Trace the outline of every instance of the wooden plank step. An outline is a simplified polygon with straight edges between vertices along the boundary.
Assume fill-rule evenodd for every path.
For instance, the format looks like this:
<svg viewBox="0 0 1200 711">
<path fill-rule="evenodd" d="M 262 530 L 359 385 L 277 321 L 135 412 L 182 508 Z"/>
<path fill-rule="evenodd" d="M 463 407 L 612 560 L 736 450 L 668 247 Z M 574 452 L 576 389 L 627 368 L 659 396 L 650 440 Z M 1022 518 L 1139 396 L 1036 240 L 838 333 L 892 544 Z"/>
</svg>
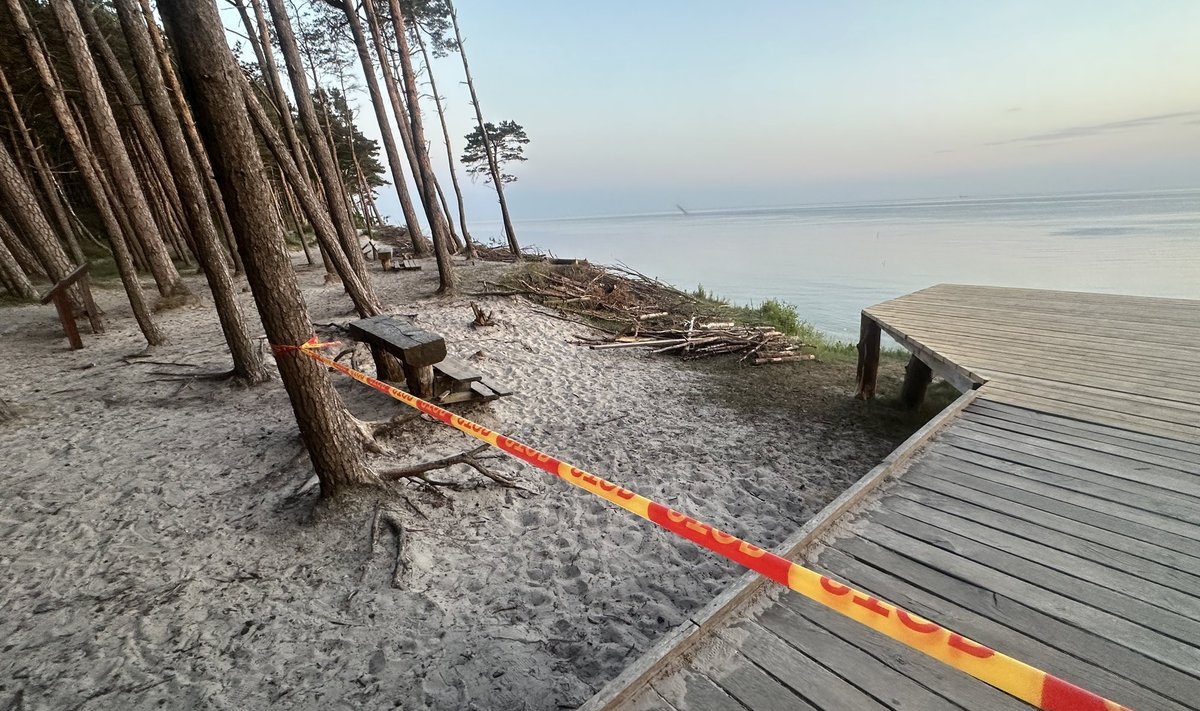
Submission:
<svg viewBox="0 0 1200 711">
<path fill-rule="evenodd" d="M 497 397 L 509 396 L 513 394 L 513 391 L 505 387 L 501 386 L 486 378 L 484 378 L 479 382 L 484 386 L 494 392 Z"/>
<path fill-rule="evenodd" d="M 401 268 L 408 271 L 419 270 L 423 268 L 422 264 L 416 260 L 406 259 L 401 262 Z"/>
<path fill-rule="evenodd" d="M 455 392 L 469 390 L 470 383 L 482 380 L 483 376 L 468 364 L 455 358 L 448 356 L 433 366 L 436 375 L 440 376 L 444 379 L 450 381 L 449 385 L 451 390 Z"/>
</svg>

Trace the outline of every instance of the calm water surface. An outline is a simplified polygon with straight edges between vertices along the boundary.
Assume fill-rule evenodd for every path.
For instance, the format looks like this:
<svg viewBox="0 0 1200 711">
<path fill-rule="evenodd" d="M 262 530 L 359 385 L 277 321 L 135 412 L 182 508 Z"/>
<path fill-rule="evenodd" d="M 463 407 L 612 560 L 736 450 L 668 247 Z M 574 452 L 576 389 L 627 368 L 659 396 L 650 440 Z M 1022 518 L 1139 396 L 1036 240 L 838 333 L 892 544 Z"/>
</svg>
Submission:
<svg viewBox="0 0 1200 711">
<path fill-rule="evenodd" d="M 773 297 L 796 305 L 803 318 L 830 334 L 849 341 L 857 340 L 858 313 L 863 307 L 938 283 L 966 283 L 1200 299 L 1200 189 L 1153 192 L 1031 197 L 975 198 L 803 206 L 787 208 L 678 212 L 652 215 L 522 221 L 518 229 L 521 241 L 564 257 L 586 257 L 595 262 L 625 264 L 683 288 L 700 285 L 737 303 L 754 303 Z"/>
</svg>

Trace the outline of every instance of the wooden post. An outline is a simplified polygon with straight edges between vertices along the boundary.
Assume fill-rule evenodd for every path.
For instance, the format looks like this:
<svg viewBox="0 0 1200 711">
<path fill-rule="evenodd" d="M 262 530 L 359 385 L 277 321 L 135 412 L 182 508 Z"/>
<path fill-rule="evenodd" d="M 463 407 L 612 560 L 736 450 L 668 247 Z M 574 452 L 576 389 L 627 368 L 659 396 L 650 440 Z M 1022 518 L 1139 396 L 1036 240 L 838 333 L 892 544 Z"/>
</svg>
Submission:
<svg viewBox="0 0 1200 711">
<path fill-rule="evenodd" d="M 918 408 L 923 401 L 928 386 L 932 380 L 932 369 L 920 359 L 917 355 L 913 353 L 906 368 L 906 374 L 901 393 L 901 400 L 905 407 L 912 409 Z"/>
<path fill-rule="evenodd" d="M 860 339 L 857 345 L 858 354 L 857 377 L 858 388 L 856 394 L 857 399 L 868 400 L 873 398 L 875 394 L 880 356 L 880 344 L 881 330 L 879 325 L 864 312 L 861 317 L 860 332 Z"/>
<path fill-rule="evenodd" d="M 39 301 L 43 305 L 53 301 L 72 350 L 82 349 L 83 345 L 75 319 L 75 314 L 68 291 L 73 284 L 80 282 L 84 298 L 85 307 L 92 322 L 93 333 L 103 332 L 96 305 L 92 299 L 86 279 L 87 263 L 77 268 L 51 288 Z M 97 332 L 97 324 L 101 326 Z"/>
<path fill-rule="evenodd" d="M 407 386 L 410 393 L 426 400 L 431 399 L 436 394 L 434 388 L 434 370 L 432 365 L 414 366 L 404 363 L 402 366 Z"/>
</svg>

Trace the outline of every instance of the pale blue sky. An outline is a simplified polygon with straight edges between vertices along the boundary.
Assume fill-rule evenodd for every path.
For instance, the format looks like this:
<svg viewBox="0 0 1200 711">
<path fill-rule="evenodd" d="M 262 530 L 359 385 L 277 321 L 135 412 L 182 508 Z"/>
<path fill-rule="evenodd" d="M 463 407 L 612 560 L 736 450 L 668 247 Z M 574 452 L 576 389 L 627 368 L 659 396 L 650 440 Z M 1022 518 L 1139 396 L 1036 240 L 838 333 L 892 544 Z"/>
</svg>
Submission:
<svg viewBox="0 0 1200 711">
<path fill-rule="evenodd" d="M 516 216 L 540 217 L 668 211 L 677 203 L 696 208 L 799 204 L 866 199 L 1200 186 L 1200 2 L 1193 0 L 996 2 L 823 2 L 764 0 L 744 4 L 703 0 L 585 3 L 549 0 L 457 0 L 470 60 L 488 120 L 514 119 L 525 126 L 532 141 L 508 195 Z M 435 64 L 458 149 L 473 123 L 456 56 Z M 488 187 L 469 188 L 470 215 L 493 218 Z M 385 186 L 380 204 L 398 217 L 394 192 Z"/>
</svg>

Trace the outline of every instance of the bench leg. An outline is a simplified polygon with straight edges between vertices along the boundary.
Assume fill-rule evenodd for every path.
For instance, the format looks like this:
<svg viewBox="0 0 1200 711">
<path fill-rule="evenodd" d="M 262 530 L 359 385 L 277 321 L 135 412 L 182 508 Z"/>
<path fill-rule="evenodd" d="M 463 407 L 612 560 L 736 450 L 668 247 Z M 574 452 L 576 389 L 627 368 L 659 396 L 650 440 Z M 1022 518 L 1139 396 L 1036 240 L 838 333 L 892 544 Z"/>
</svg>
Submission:
<svg viewBox="0 0 1200 711">
<path fill-rule="evenodd" d="M 72 350 L 83 349 L 83 344 L 76 323 L 71 303 L 65 289 L 56 293 L 52 298 Z"/>
<path fill-rule="evenodd" d="M 434 382 L 434 371 L 432 366 L 410 366 L 405 364 L 403 368 L 408 389 L 410 393 L 424 399 L 430 399 L 435 395 Z"/>
<path fill-rule="evenodd" d="M 879 363 L 881 330 L 879 325 L 863 312 L 861 317 L 860 332 L 860 339 L 858 345 L 857 386 L 856 399 L 871 400 L 875 394 Z"/>
</svg>

